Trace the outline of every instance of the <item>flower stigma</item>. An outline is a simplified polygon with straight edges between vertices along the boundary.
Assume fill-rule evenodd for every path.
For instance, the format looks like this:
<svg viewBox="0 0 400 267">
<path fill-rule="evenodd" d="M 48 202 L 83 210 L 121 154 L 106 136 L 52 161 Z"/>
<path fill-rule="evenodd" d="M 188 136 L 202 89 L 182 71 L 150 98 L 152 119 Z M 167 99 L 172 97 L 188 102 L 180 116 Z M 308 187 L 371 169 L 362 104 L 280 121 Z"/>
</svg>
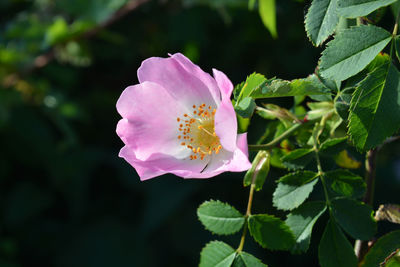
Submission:
<svg viewBox="0 0 400 267">
<path fill-rule="evenodd" d="M 216 111 L 216 109 L 203 103 L 200 106 L 192 105 L 193 110 L 191 115 L 185 113 L 182 118 L 177 117 L 179 132 L 178 139 L 181 145 L 186 147 L 191 150 L 190 160 L 200 159 L 203 160 L 207 155 L 218 154 L 221 148 L 219 137 L 216 135 L 214 127 L 214 118 Z"/>
</svg>

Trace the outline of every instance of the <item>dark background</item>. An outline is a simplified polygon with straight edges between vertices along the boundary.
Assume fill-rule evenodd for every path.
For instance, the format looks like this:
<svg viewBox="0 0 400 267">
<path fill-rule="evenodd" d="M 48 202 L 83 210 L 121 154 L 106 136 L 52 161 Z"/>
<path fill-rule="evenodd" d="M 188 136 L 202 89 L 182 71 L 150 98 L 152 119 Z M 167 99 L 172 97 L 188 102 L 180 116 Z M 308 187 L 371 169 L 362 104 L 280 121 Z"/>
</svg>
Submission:
<svg viewBox="0 0 400 267">
<path fill-rule="evenodd" d="M 308 4 L 297 1 L 277 1 L 278 39 L 274 40 L 263 25 L 257 11 L 249 11 L 245 0 L 184 0 L 180 1 L 74 0 L 0 0 L 0 266 L 14 267 L 21 266 L 84 266 L 88 267 L 117 266 L 196 266 L 203 246 L 212 239 L 224 240 L 235 248 L 239 245 L 240 233 L 230 237 L 213 236 L 202 227 L 196 216 L 196 209 L 204 200 L 217 199 L 230 203 L 244 213 L 247 203 L 248 189 L 242 187 L 242 174 L 226 173 L 211 179 L 188 181 L 168 174 L 145 182 L 140 182 L 135 170 L 122 159 L 118 158 L 118 151 L 123 145 L 115 133 L 116 124 L 120 118 L 114 106 L 124 87 L 137 83 L 136 71 L 142 60 L 154 56 L 166 57 L 168 53 L 182 52 L 209 73 L 213 67 L 225 72 L 234 84 L 241 82 L 251 73 L 256 71 L 270 77 L 276 76 L 285 79 L 302 78 L 313 72 L 322 49 L 313 47 L 306 37 L 303 21 Z M 400 145 L 399 141 L 379 152 L 375 208 L 381 203 L 399 202 L 400 172 Z M 317 266 L 317 246 L 327 218 L 322 218 L 316 225 L 310 249 L 305 255 L 291 255 L 286 252 L 271 252 L 261 248 L 247 236 L 245 251 L 252 253 L 270 266 Z M 267 212 L 284 218 L 284 214 L 277 211 L 271 206 L 271 196 L 275 186 L 274 181 L 285 171 L 273 169 L 263 191 L 255 195 L 253 212 Z M 250 143 L 254 143 L 260 134 L 258 125 L 249 134 Z M 383 17 L 383 25 L 393 25 L 392 13 L 388 11 Z M 380 232 L 394 227 L 384 223 L 379 226 Z M 312 198 L 322 198 L 318 188 Z"/>
</svg>

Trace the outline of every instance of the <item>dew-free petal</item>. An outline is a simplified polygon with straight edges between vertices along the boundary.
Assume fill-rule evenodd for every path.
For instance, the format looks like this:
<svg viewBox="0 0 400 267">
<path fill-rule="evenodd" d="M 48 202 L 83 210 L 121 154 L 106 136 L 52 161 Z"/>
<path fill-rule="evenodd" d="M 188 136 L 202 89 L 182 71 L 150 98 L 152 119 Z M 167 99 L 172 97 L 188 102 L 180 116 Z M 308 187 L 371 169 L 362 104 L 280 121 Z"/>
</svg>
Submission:
<svg viewBox="0 0 400 267">
<path fill-rule="evenodd" d="M 195 161 L 188 159 L 190 158 L 184 160 L 175 158 L 172 156 L 159 153 L 151 154 L 153 155 L 144 161 L 137 158 L 135 153 L 133 149 L 128 146 L 124 146 L 120 151 L 119 156 L 123 158 L 133 166 L 136 170 L 141 180 L 145 180 L 167 173 L 173 173 L 183 177 L 187 177 L 191 175 L 200 173 L 204 169 L 208 162 L 209 161 Z"/>
<path fill-rule="evenodd" d="M 190 73 L 196 77 L 203 82 L 205 86 L 209 89 L 216 103 L 219 103 L 221 99 L 221 94 L 217 83 L 215 79 L 209 74 L 205 72 L 198 66 L 193 63 L 186 57 L 182 54 L 180 53 L 176 53 L 172 55 L 171 54 L 171 58 L 175 60 L 189 73 Z"/>
<path fill-rule="evenodd" d="M 176 118 L 187 110 L 179 103 L 174 100 L 164 88 L 157 84 L 150 82 L 143 82 L 143 83 L 126 88 L 121 95 L 117 103 L 117 109 L 123 118 L 118 124 L 117 133 L 124 142 L 134 149 L 137 158 L 144 160 L 155 152 L 169 154 L 178 157 L 187 157 L 189 153 L 184 147 L 180 146 L 177 137 L 179 134 Z"/>
<path fill-rule="evenodd" d="M 221 103 L 216 112 L 215 117 L 215 131 L 219 138 L 221 144 L 223 148 L 229 151 L 234 151 L 236 147 L 237 129 L 237 121 L 235 112 L 231 102 L 228 98 L 224 98 Z"/>
<path fill-rule="evenodd" d="M 233 85 L 226 75 L 222 72 L 216 69 L 213 69 L 213 74 L 216 81 L 220 89 L 222 96 L 223 100 L 225 98 L 230 98 L 231 95 L 234 87 L 233 86 Z"/>
<path fill-rule="evenodd" d="M 216 106 L 216 103 L 209 89 L 199 78 L 195 76 L 195 73 L 190 73 L 176 60 L 172 58 L 163 58 L 153 57 L 143 61 L 138 71 L 139 82 L 142 83 L 146 81 L 150 81 L 163 86 L 176 101 L 188 106 L 197 105 L 197 106 L 203 103 L 210 105 Z"/>
</svg>

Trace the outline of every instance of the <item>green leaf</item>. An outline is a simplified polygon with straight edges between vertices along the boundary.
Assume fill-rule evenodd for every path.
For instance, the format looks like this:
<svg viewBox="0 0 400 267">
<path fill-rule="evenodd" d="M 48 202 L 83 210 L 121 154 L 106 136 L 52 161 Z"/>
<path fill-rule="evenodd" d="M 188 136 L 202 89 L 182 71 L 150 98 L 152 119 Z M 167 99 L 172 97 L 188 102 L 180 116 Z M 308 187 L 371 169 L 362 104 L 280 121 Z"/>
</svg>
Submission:
<svg viewBox="0 0 400 267">
<path fill-rule="evenodd" d="M 255 190 L 257 191 L 261 190 L 266 178 L 268 175 L 270 167 L 270 161 L 271 157 L 269 152 L 261 150 L 257 154 L 255 158 L 252 163 L 252 167 L 248 170 L 244 178 L 243 182 L 244 186 L 248 186 L 252 184 L 253 181 L 255 185 Z"/>
<path fill-rule="evenodd" d="M 292 151 L 281 158 L 283 165 L 289 169 L 293 170 L 302 169 L 309 163 L 314 159 L 314 149 L 312 148 L 301 148 Z"/>
<path fill-rule="evenodd" d="M 267 248 L 273 250 L 289 250 L 293 246 L 294 242 L 294 236 L 292 232 L 288 226 L 281 220 L 271 215 L 263 214 L 259 214 L 257 215 L 250 215 L 248 223 L 250 233 L 253 237 L 262 247 Z"/>
<path fill-rule="evenodd" d="M 365 16 L 380 8 L 391 4 L 397 1 L 395 0 L 338 0 L 338 13 L 342 16 L 348 18 L 355 18 Z"/>
<path fill-rule="evenodd" d="M 358 149 L 364 150 L 368 150 L 382 143 L 388 137 L 395 133 L 400 128 L 400 73 L 392 63 L 389 62 L 377 68 L 364 79 L 359 85 L 354 92 L 350 107 L 349 124 L 348 132 L 352 141 Z"/>
<path fill-rule="evenodd" d="M 292 230 L 294 234 L 296 242 L 290 251 L 293 253 L 299 253 L 307 251 L 309 246 L 311 237 L 312 229 L 315 223 L 322 214 L 326 211 L 326 207 L 325 202 L 319 202 L 309 202 L 305 203 L 298 208 L 292 211 L 288 216 L 285 222 Z"/>
<path fill-rule="evenodd" d="M 369 240 L 375 233 L 377 228 L 377 224 L 373 217 L 373 211 L 371 207 L 361 202 L 351 199 L 342 198 L 332 200 L 332 208 L 333 214 L 336 219 L 343 229 L 355 239 L 365 240 Z"/>
<path fill-rule="evenodd" d="M 235 106 L 235 110 L 240 116 L 244 118 L 248 118 L 251 117 L 256 107 L 255 100 L 250 97 L 245 97 L 236 105 Z"/>
<path fill-rule="evenodd" d="M 317 80 L 312 78 L 312 76 L 305 79 L 297 79 L 290 81 L 283 80 L 279 79 L 275 79 L 267 80 L 257 88 L 250 93 L 250 96 L 256 99 L 268 98 L 275 97 L 281 97 L 311 95 L 319 95 L 330 94 L 330 90 Z"/>
<path fill-rule="evenodd" d="M 357 267 L 357 258 L 355 254 L 352 246 L 339 228 L 332 217 L 328 222 L 328 223 L 323 234 L 319 245 L 318 254 L 319 262 L 322 267 Z"/>
<path fill-rule="evenodd" d="M 244 216 L 238 211 L 233 207 L 228 204 L 218 201 L 210 200 L 212 201 L 207 201 L 200 205 L 197 211 L 197 214 L 200 220 L 207 230 L 217 234 L 223 235 L 227 235 L 235 233 L 241 229 L 245 221 Z"/>
<path fill-rule="evenodd" d="M 336 170 L 327 172 L 323 175 L 330 189 L 339 194 L 343 196 L 356 198 L 364 195 L 366 189 L 366 185 L 362 177 L 360 177 L 347 170 L 341 169 Z"/>
<path fill-rule="evenodd" d="M 202 250 L 200 256 L 200 262 L 199 267 L 230 267 L 235 259 L 236 253 L 234 249 L 225 243 L 220 241 L 212 241 L 205 246 Z"/>
<path fill-rule="evenodd" d="M 248 253 L 244 252 L 238 252 L 232 266 L 235 267 L 267 267 L 267 265 L 262 263 L 261 261 L 252 255 Z"/>
<path fill-rule="evenodd" d="M 279 209 L 284 210 L 291 210 L 296 208 L 304 202 L 312 191 L 314 186 L 318 181 L 318 174 L 314 172 L 308 171 L 297 171 L 299 172 L 290 173 L 286 175 L 279 179 L 277 188 L 273 194 L 273 205 Z"/>
<path fill-rule="evenodd" d="M 335 39 L 329 42 L 326 49 L 323 52 L 320 61 L 320 72 L 323 77 L 330 78 L 338 81 L 342 81 L 356 74 L 366 67 L 376 56 L 388 44 L 391 39 L 391 34 L 382 28 L 370 25 L 362 25 L 341 31 L 335 38 Z"/>
<path fill-rule="evenodd" d="M 319 150 L 320 151 L 322 155 L 326 155 L 328 156 L 335 155 L 341 152 L 346 146 L 347 137 L 342 137 L 340 138 L 335 138 L 329 139 L 322 143 Z"/>
<path fill-rule="evenodd" d="M 259 12 L 262 20 L 266 28 L 268 29 L 274 39 L 275 38 L 277 37 L 276 21 L 276 17 L 275 0 L 259 0 Z"/>
<path fill-rule="evenodd" d="M 312 43 L 317 46 L 321 45 L 334 31 L 339 21 L 339 18 L 336 11 L 337 5 L 337 0 L 313 0 L 309 9 L 306 16 L 305 22 L 305 26 L 307 35 Z"/>
<path fill-rule="evenodd" d="M 383 236 L 376 242 L 365 256 L 361 266 L 366 267 L 371 267 L 382 266 L 379 264 L 383 263 L 388 256 L 399 248 L 400 241 L 400 229 L 389 233 Z"/>
<path fill-rule="evenodd" d="M 237 103 L 238 103 L 244 98 L 248 96 L 254 91 L 263 86 L 267 81 L 267 80 L 263 75 L 256 73 L 252 73 L 252 74 L 248 76 L 245 82 L 240 84 L 236 86 L 234 91 L 235 99 L 237 99 Z"/>
</svg>

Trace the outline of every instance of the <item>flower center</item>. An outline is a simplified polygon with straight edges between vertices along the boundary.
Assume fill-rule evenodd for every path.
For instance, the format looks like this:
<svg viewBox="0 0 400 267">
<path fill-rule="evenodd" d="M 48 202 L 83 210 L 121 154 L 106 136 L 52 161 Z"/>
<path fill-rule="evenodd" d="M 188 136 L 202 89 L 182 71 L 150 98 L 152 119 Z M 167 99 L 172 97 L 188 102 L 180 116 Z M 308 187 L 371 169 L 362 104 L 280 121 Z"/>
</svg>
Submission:
<svg viewBox="0 0 400 267">
<path fill-rule="evenodd" d="M 210 155 L 213 153 L 218 154 L 222 147 L 218 137 L 215 132 L 214 125 L 214 116 L 217 110 L 210 106 L 206 107 L 204 103 L 199 106 L 193 105 L 193 110 L 192 114 L 184 114 L 182 118 L 177 118 L 180 135 L 178 135 L 178 139 L 181 143 L 181 145 L 186 147 L 192 151 L 190 158 L 192 160 L 199 158 L 203 160 L 206 155 Z"/>
</svg>

